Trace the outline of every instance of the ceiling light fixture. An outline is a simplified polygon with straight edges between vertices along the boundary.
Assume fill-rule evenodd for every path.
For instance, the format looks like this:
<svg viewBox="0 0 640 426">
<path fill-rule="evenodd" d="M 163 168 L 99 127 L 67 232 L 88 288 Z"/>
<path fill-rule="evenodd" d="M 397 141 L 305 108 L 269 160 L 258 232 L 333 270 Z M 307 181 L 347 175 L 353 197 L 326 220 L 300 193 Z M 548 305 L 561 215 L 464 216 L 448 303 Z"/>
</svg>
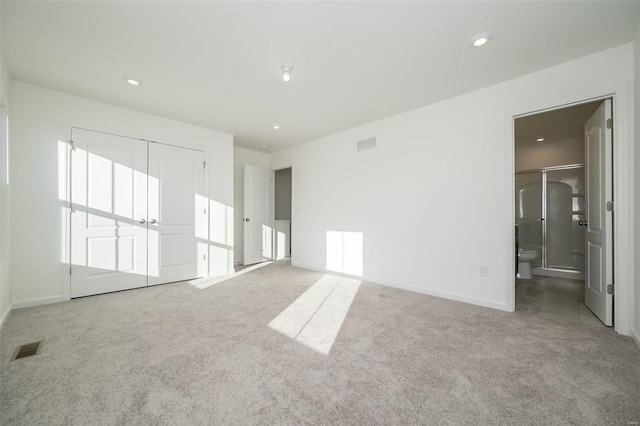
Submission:
<svg viewBox="0 0 640 426">
<path fill-rule="evenodd" d="M 268 147 L 269 146 L 263 145 L 262 144 L 261 149 L 266 150 Z"/>
<path fill-rule="evenodd" d="M 283 73 L 282 77 L 285 82 L 288 82 L 290 79 L 291 78 L 290 73 L 293 68 L 293 66 L 289 64 L 283 64 L 281 67 Z"/>
<path fill-rule="evenodd" d="M 492 36 L 490 32 L 485 32 L 477 34 L 470 39 L 470 46 L 475 47 L 479 47 L 483 46 L 489 42 Z"/>
<path fill-rule="evenodd" d="M 130 84 L 134 86 L 137 86 L 141 84 L 142 83 L 141 80 L 138 79 L 133 77 L 124 77 L 125 81 Z"/>
<path fill-rule="evenodd" d="M 278 130 L 280 129 L 280 126 L 276 124 L 277 125 L 273 125 L 273 129 Z"/>
<path fill-rule="evenodd" d="M 540 142 L 544 141 L 544 138 L 539 138 L 535 141 Z"/>
</svg>

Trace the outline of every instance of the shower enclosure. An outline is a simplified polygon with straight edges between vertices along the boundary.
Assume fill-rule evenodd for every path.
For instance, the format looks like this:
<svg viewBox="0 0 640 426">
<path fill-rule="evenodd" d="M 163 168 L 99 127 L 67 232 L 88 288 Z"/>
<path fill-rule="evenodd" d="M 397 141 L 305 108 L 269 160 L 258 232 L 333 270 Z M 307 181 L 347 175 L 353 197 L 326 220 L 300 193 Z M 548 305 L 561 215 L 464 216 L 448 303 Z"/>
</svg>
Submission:
<svg viewBox="0 0 640 426">
<path fill-rule="evenodd" d="M 533 274 L 544 275 L 565 276 L 573 278 L 583 278 L 585 266 L 585 229 L 586 225 L 585 212 L 585 169 L 583 164 L 571 165 L 516 172 L 515 182 L 516 194 L 515 216 L 519 231 L 519 248 L 527 250 L 535 250 L 539 255 L 531 263 Z"/>
</svg>

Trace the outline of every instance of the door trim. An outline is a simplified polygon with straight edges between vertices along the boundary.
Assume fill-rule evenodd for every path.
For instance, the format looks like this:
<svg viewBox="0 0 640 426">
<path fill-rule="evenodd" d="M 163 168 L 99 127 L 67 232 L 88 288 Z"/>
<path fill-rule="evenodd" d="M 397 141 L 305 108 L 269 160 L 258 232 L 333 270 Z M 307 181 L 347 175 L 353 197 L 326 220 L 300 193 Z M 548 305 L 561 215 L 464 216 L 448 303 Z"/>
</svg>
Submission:
<svg viewBox="0 0 640 426">
<path fill-rule="evenodd" d="M 137 140 L 164 145 L 177 147 L 179 148 L 186 149 L 194 151 L 198 151 L 206 154 L 204 150 L 188 147 L 161 142 L 147 139 L 124 135 L 116 133 L 99 130 L 91 129 L 78 126 L 70 126 L 70 140 L 73 141 L 73 129 L 81 130 L 104 134 L 114 136 Z"/>
<path fill-rule="evenodd" d="M 515 119 L 525 116 L 595 101 L 608 99 L 612 99 L 614 136 L 613 151 L 613 197 L 615 201 L 613 239 L 615 289 L 614 298 L 614 328 L 619 334 L 630 335 L 631 315 L 631 303 L 630 292 L 634 274 L 633 267 L 633 247 L 631 243 L 633 236 L 629 231 L 632 227 L 631 207 L 633 203 L 633 189 L 630 184 L 633 180 L 634 171 L 632 138 L 630 122 L 629 95 L 629 88 L 623 85 L 598 93 L 591 93 L 511 111 L 505 118 L 505 151 L 507 168 L 505 177 L 507 186 L 506 203 L 507 216 L 505 245 L 509 254 L 515 252 L 515 213 L 513 208 L 515 200 Z M 506 286 L 506 298 L 509 311 L 515 311 L 515 259 L 510 254 L 506 269 L 506 282 L 511 284 Z"/>
</svg>

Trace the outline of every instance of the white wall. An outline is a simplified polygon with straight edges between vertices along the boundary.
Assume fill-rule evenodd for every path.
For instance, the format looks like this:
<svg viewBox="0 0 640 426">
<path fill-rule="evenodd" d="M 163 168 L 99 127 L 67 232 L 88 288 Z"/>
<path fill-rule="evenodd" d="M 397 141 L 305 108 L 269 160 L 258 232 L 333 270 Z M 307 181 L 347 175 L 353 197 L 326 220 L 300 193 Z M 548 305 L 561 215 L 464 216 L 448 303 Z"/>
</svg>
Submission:
<svg viewBox="0 0 640 426">
<path fill-rule="evenodd" d="M 12 187 L 11 220 L 11 276 L 13 304 L 17 307 L 66 300 L 69 296 L 69 281 L 68 268 L 63 262 L 62 244 L 67 232 L 64 226 L 68 212 L 65 202 L 58 196 L 59 172 L 58 155 L 59 141 L 69 141 L 71 126 L 108 132 L 203 150 L 207 163 L 210 231 L 229 228 L 232 215 L 233 201 L 233 139 L 231 135 L 153 116 L 19 82 L 12 81 L 10 179 Z M 214 243 L 211 235 L 209 275 L 227 274 L 232 268 L 233 251 L 230 234 L 227 246 Z"/>
<path fill-rule="evenodd" d="M 585 162 L 584 143 L 584 138 L 575 138 L 551 142 L 523 144 L 516 146 L 515 155 L 515 163 L 516 171 L 539 169 L 539 168 L 565 165 L 583 163 Z"/>
<path fill-rule="evenodd" d="M 6 63 L 0 50 L 0 120 L 3 120 L 0 124 L 0 329 L 9 314 L 11 306 L 10 261 L 10 236 L 9 215 L 10 199 L 8 175 L 8 131 L 7 127 L 8 123 L 10 96 L 10 78 Z"/>
<path fill-rule="evenodd" d="M 269 156 L 265 153 L 239 148 L 234 148 L 234 196 L 235 202 L 234 206 L 235 210 L 234 219 L 234 260 L 236 264 L 243 264 L 243 226 L 244 204 L 244 165 L 248 164 L 260 167 L 268 167 L 269 160 Z"/>
<path fill-rule="evenodd" d="M 636 271 L 632 296 L 633 304 L 632 311 L 633 315 L 632 328 L 631 332 L 637 346 L 640 348 L 640 214 L 637 213 L 640 211 L 640 169 L 636 168 L 635 173 L 635 184 L 634 213 L 635 220 L 634 227 L 635 241 L 634 250 Z M 635 91 L 634 95 L 635 117 L 634 123 L 635 125 L 635 164 L 640 166 L 640 30 L 634 42 L 634 85 Z"/>
<path fill-rule="evenodd" d="M 364 234 L 364 279 L 506 310 L 513 310 L 513 222 L 513 116 L 540 109 L 617 92 L 618 157 L 634 165 L 624 154 L 632 133 L 628 115 L 632 91 L 633 46 L 626 44 L 600 53 L 352 129 L 272 154 L 269 165 L 275 169 L 293 165 L 293 265 L 325 271 L 326 253 L 326 232 L 331 230 L 358 231 Z M 377 137 L 378 148 L 356 152 L 356 141 L 373 136 Z M 624 204 L 631 196 L 627 183 L 621 183 L 618 198 L 629 222 L 629 211 Z M 628 309 L 619 306 L 621 332 L 628 334 Z M 628 268 L 617 275 L 620 280 L 631 280 Z M 480 265 L 488 265 L 489 277 L 480 277 Z M 621 256 L 626 256 L 630 247 L 624 247 Z"/>
</svg>

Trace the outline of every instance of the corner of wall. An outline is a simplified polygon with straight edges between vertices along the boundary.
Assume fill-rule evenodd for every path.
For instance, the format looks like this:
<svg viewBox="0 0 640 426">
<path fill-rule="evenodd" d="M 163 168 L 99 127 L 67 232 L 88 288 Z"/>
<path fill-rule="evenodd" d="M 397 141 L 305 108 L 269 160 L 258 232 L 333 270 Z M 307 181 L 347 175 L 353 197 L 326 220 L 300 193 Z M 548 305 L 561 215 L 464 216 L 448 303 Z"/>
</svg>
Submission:
<svg viewBox="0 0 640 426">
<path fill-rule="evenodd" d="M 12 308 L 12 301 L 10 275 L 10 255 L 9 244 L 10 232 L 9 219 L 10 197 L 8 175 L 9 134 L 8 123 L 10 98 L 11 82 L 10 76 L 5 58 L 0 55 L 0 157 L 3 161 L 0 165 L 0 330 L 8 318 Z"/>
<path fill-rule="evenodd" d="M 13 308 L 12 304 L 10 304 L 6 310 L 0 317 L 0 329 L 1 331 L 5 324 Z"/>
<path fill-rule="evenodd" d="M 630 329 L 631 335 L 640 350 L 640 215 L 635 215 L 635 222 L 630 224 L 632 229 L 632 233 L 635 237 L 632 241 L 632 251 L 631 255 L 635 258 L 635 269 L 631 278 L 632 285 L 630 297 L 632 302 L 630 319 L 631 325 Z M 631 146 L 631 155 L 635 158 L 631 181 L 637 183 L 637 178 L 640 174 L 640 63 L 640 24 L 633 44 L 634 50 L 633 72 L 634 76 L 633 113 L 632 117 L 633 125 L 633 137 L 636 143 Z M 640 206 L 640 185 L 636 184 L 634 189 L 632 210 L 637 211 Z"/>
<path fill-rule="evenodd" d="M 631 336 L 638 349 L 639 351 L 640 349 L 640 334 L 636 329 L 632 327 L 630 331 Z"/>
</svg>

